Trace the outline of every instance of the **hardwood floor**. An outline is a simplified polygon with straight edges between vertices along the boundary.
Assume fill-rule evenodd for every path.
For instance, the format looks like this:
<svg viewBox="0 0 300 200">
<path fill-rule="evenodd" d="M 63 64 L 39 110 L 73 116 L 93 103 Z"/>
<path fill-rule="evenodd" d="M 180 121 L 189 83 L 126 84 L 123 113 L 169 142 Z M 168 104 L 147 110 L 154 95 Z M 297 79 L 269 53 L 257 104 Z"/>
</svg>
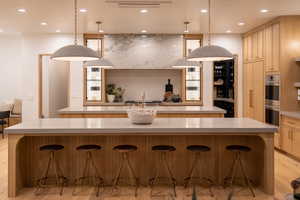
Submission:
<svg viewBox="0 0 300 200">
<path fill-rule="evenodd" d="M 86 188 L 76 196 L 72 196 L 73 188 L 66 188 L 62 197 L 58 196 L 56 189 L 50 190 L 38 196 L 33 195 L 34 191 L 33 189 L 24 189 L 21 193 L 17 198 L 7 198 L 7 178 L 8 168 L 7 170 L 8 155 L 7 148 L 8 150 L 7 138 L 0 141 L 0 200 L 70 200 L 91 200 L 95 199 L 108 200 L 125 200 L 133 199 L 144 200 L 151 199 L 149 196 L 149 188 L 143 188 L 139 189 L 139 194 L 137 198 L 132 195 L 112 195 L 110 188 L 106 188 L 100 197 L 98 198 L 95 197 L 94 192 L 92 188 Z M 286 194 L 292 192 L 290 185 L 290 181 L 300 176 L 300 163 L 290 158 L 285 155 L 275 151 L 275 198 L 277 200 L 285 199 Z M 199 193 L 199 199 L 206 199 L 223 200 L 227 199 L 228 191 L 225 191 L 221 188 L 214 188 L 215 197 L 208 196 L 208 192 L 204 190 Z M 232 198 L 233 200 L 237 199 L 242 200 L 252 199 L 263 200 L 270 200 L 274 198 L 263 194 L 260 191 L 256 190 L 257 198 L 252 198 L 247 191 L 240 192 L 236 196 Z M 176 199 L 185 200 L 191 199 L 190 192 L 178 186 L 177 190 L 178 196 Z M 163 197 L 151 198 L 155 200 L 158 199 L 170 200 L 174 199 L 171 195 L 167 195 Z M 124 192 L 128 194 L 131 190 L 124 189 L 122 193 Z M 167 190 L 164 190 L 164 193 L 167 193 Z"/>
</svg>

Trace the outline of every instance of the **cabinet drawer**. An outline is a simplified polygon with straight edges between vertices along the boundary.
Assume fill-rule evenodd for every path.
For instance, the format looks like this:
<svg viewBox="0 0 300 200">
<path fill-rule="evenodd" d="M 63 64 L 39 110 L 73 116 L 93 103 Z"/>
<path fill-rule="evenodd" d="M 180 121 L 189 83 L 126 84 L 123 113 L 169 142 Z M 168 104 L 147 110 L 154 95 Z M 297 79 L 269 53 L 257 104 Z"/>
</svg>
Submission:
<svg viewBox="0 0 300 200">
<path fill-rule="evenodd" d="M 284 116 L 282 116 L 282 123 L 290 126 L 296 127 L 300 127 L 300 120 L 295 118 Z"/>
</svg>

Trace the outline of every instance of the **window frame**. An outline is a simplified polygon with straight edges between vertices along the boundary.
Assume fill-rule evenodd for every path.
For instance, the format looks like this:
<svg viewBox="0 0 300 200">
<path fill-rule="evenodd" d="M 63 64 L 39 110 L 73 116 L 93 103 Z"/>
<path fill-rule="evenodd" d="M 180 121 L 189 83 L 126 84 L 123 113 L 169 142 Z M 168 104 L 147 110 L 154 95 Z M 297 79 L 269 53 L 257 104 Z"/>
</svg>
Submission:
<svg viewBox="0 0 300 200">
<path fill-rule="evenodd" d="M 101 100 L 88 100 L 87 97 L 87 85 L 88 81 L 87 78 L 87 66 L 84 66 L 83 69 L 83 83 L 84 81 L 83 88 L 83 105 L 86 106 L 100 105 L 106 102 L 106 81 L 105 77 L 106 71 L 105 69 L 100 69 L 101 71 Z M 104 54 L 104 35 L 102 34 L 84 34 L 83 36 L 84 42 L 84 46 L 87 46 L 88 40 L 101 40 L 101 50 L 100 54 L 102 58 Z"/>
<path fill-rule="evenodd" d="M 200 87 L 200 99 L 198 100 L 187 100 L 187 82 L 188 80 L 186 78 L 187 70 L 189 69 L 183 69 L 182 72 L 182 94 L 183 103 L 188 104 L 194 105 L 198 105 L 202 106 L 203 104 L 203 65 L 204 64 L 200 63 L 199 75 Z M 199 47 L 201 47 L 203 43 L 203 35 L 201 34 L 184 34 L 183 37 L 183 57 L 187 57 L 187 41 L 190 40 L 199 40 Z"/>
</svg>

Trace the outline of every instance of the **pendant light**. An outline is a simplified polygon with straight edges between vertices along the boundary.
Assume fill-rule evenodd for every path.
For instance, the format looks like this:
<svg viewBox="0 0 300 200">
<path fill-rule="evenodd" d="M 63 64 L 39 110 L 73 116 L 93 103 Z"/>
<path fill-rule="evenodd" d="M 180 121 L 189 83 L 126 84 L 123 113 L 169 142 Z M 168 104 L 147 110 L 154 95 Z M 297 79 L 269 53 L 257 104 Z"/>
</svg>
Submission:
<svg viewBox="0 0 300 200">
<path fill-rule="evenodd" d="M 191 68 L 199 66 L 199 62 L 193 61 L 189 61 L 185 58 L 181 58 L 183 59 L 178 59 L 172 66 L 172 68 L 180 68 L 178 69 L 187 68 Z"/>
<path fill-rule="evenodd" d="M 99 58 L 99 59 L 91 61 L 88 61 L 83 64 L 86 66 L 94 67 L 107 68 L 112 68 L 113 66 L 113 65 L 109 60 L 105 59 L 102 56 L 101 58 L 100 51 L 100 39 L 98 39 L 97 44 L 97 50 Z M 96 23 L 98 27 L 98 32 L 101 32 L 102 28 L 100 30 L 100 24 L 101 26 L 102 22 L 98 21 Z"/>
<path fill-rule="evenodd" d="M 211 45 L 211 12 L 212 14 L 211 7 L 211 0 L 208 0 L 209 8 L 209 27 L 208 42 L 208 46 L 202 47 L 200 47 L 196 49 L 189 54 L 188 59 L 190 61 L 217 61 L 228 60 L 233 58 L 233 54 L 231 53 L 226 49 L 222 47 L 214 45 Z"/>
<path fill-rule="evenodd" d="M 178 59 L 172 66 L 172 68 L 176 68 L 180 69 L 187 68 L 191 68 L 199 66 L 199 62 L 193 61 L 188 61 L 185 56 L 184 58 Z M 188 33 L 189 32 L 188 29 L 188 25 L 191 23 L 187 21 L 185 22 L 184 23 L 185 28 L 184 33 Z"/>
<path fill-rule="evenodd" d="M 74 45 L 71 45 L 65 46 L 59 49 L 54 53 L 52 54 L 51 59 L 55 60 L 66 61 L 86 61 L 95 60 L 99 59 L 99 57 L 95 51 L 91 49 L 81 45 L 78 45 L 78 21 L 77 19 L 78 17 L 77 0 L 74 0 L 75 20 L 75 24 L 74 41 Z"/>
</svg>

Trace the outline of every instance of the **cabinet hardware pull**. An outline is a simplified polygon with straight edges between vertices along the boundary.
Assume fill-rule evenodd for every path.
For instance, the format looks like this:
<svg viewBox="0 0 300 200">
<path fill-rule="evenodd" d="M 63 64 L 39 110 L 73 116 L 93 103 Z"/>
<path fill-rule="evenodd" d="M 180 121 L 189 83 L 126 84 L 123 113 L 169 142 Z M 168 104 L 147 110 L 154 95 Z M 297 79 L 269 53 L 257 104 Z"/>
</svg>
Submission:
<svg viewBox="0 0 300 200">
<path fill-rule="evenodd" d="M 253 108 L 253 90 L 249 90 L 249 107 Z"/>
</svg>

